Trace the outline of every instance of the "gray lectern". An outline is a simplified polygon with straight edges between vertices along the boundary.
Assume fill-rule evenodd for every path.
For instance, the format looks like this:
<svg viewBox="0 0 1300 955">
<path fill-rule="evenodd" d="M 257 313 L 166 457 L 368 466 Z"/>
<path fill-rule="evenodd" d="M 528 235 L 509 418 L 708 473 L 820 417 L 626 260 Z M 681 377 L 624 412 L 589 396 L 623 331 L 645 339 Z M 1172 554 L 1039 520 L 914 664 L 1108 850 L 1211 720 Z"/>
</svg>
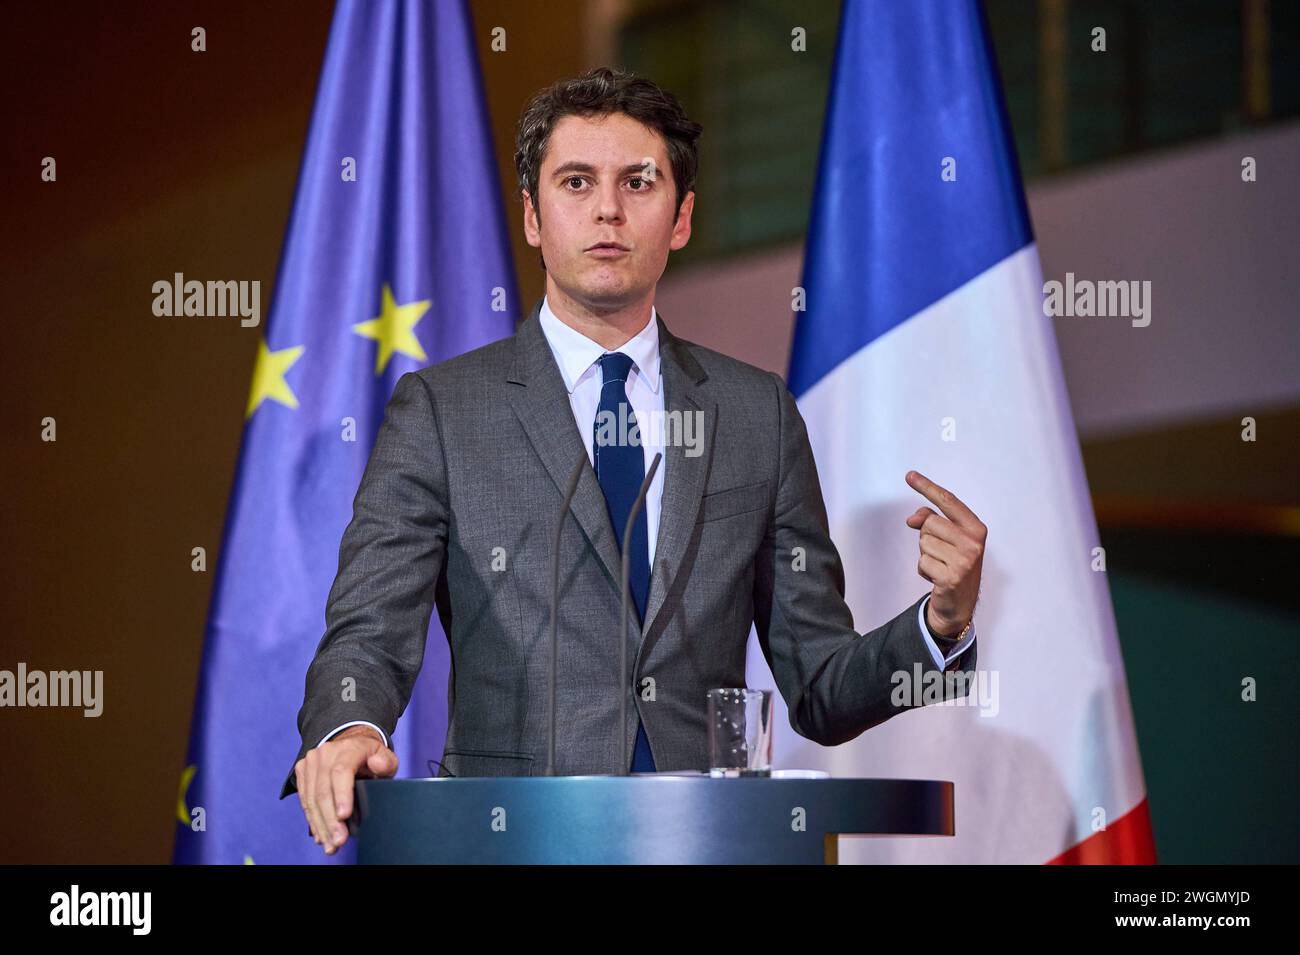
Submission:
<svg viewBox="0 0 1300 955">
<path fill-rule="evenodd" d="M 837 834 L 953 836 L 954 832 L 953 782 L 898 779 L 713 778 L 701 775 L 638 774 L 618 776 L 497 777 L 357 780 L 356 810 L 349 824 L 358 846 L 359 864 L 816 864 L 837 862 Z"/>
</svg>

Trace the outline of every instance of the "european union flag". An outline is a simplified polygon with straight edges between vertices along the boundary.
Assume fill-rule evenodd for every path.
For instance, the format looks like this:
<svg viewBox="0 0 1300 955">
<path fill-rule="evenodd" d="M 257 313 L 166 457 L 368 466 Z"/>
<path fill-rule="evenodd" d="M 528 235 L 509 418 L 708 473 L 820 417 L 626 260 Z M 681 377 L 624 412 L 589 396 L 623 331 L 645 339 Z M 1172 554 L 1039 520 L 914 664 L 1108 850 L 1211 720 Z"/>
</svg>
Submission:
<svg viewBox="0 0 1300 955">
<path fill-rule="evenodd" d="M 178 795 L 175 862 L 234 863 L 349 862 L 356 843 L 329 857 L 311 839 L 298 800 L 277 798 L 299 744 L 295 723 L 307 668 L 324 631 L 324 609 L 338 563 L 340 540 L 388 399 L 400 375 L 512 334 L 518 299 L 469 12 L 464 2 L 341 2 L 335 12 L 270 313 L 258 349 L 238 466 L 217 567 L 187 761 Z M 447 646 L 435 613 L 423 669 L 393 744 L 403 775 L 427 775 L 428 760 L 440 757 L 446 729 Z"/>
</svg>

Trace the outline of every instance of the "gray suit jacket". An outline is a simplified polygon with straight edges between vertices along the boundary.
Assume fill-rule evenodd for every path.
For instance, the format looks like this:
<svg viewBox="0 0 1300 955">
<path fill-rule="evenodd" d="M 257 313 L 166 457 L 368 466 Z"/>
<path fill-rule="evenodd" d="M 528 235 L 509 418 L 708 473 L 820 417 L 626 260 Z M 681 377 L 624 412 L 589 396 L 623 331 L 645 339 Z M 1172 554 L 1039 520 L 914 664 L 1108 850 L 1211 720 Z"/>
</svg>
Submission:
<svg viewBox="0 0 1300 955">
<path fill-rule="evenodd" d="M 843 743 L 909 707 L 892 704 L 892 673 L 936 670 L 918 624 L 919 599 L 884 625 L 861 635 L 855 629 L 803 419 L 781 377 L 672 335 L 658 319 L 666 412 L 703 412 L 702 454 L 680 444 L 666 447 L 662 508 L 645 621 L 629 627 L 627 713 L 620 740 L 618 682 L 621 559 L 600 486 L 589 464 L 582 474 L 561 543 L 556 760 L 558 774 L 619 773 L 622 748 L 632 753 L 639 712 L 659 770 L 707 769 L 706 690 L 745 685 L 747 640 L 753 623 L 796 732 L 826 746 Z M 428 622 L 435 604 L 450 644 L 449 721 L 441 776 L 542 775 L 546 760 L 552 537 L 567 478 L 584 451 L 561 375 L 539 323 L 540 299 L 514 336 L 399 378 L 354 501 L 326 611 L 326 630 L 307 673 L 304 703 L 298 715 L 302 755 L 332 729 L 352 720 L 369 720 L 391 734 L 406 707 L 423 658 Z M 973 642 L 955 665 L 970 673 L 977 659 Z M 342 680 L 355 680 L 355 700 L 342 700 Z M 280 798 L 297 790 L 292 767 Z M 945 655 L 956 642 L 935 637 Z"/>
</svg>

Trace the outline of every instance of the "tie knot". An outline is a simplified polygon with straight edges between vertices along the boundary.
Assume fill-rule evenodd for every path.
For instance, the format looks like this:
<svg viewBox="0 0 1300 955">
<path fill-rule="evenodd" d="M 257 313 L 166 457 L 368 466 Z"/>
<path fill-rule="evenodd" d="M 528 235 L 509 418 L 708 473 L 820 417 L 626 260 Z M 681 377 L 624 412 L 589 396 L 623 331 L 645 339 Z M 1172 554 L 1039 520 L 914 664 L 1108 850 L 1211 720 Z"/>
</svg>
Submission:
<svg viewBox="0 0 1300 955">
<path fill-rule="evenodd" d="M 630 356 L 618 352 L 604 354 L 598 359 L 602 370 L 602 383 L 608 383 L 612 381 L 625 382 L 633 362 Z"/>
</svg>

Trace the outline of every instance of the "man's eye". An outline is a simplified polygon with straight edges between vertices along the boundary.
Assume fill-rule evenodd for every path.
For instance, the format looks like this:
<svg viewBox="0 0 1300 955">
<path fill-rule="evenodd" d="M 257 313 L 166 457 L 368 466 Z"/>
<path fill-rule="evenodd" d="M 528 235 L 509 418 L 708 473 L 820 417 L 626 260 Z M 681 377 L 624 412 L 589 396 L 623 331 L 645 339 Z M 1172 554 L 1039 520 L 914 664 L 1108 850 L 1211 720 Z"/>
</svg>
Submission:
<svg viewBox="0 0 1300 955">
<path fill-rule="evenodd" d="M 583 181 L 581 177 L 574 176 L 565 181 L 568 183 L 578 182 L 580 183 Z"/>
<path fill-rule="evenodd" d="M 629 183 L 634 182 L 645 183 L 648 190 L 648 181 L 642 177 L 634 177 L 628 181 Z M 636 189 L 633 191 L 646 191 L 646 189 Z"/>
</svg>

